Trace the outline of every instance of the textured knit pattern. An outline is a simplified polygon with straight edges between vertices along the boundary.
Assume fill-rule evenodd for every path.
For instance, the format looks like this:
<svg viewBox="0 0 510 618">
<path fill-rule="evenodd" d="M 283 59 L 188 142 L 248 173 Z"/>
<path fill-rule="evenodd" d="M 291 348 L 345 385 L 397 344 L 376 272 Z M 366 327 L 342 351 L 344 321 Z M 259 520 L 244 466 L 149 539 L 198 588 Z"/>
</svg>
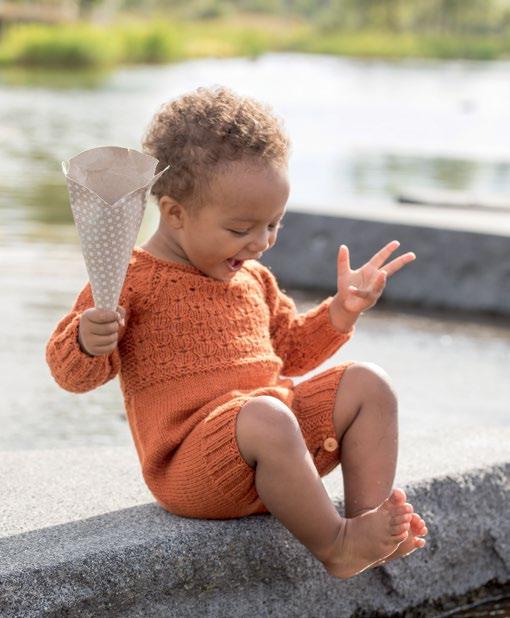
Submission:
<svg viewBox="0 0 510 618">
<path fill-rule="evenodd" d="M 173 513 L 190 517 L 225 519 L 268 512 L 258 495 L 255 484 L 255 471 L 241 458 L 236 439 L 236 418 L 242 406 L 254 396 L 241 395 L 233 398 L 210 412 L 186 437 L 166 467 L 158 470 L 157 492 L 155 496 L 160 504 Z M 336 436 L 333 420 L 333 413 L 338 386 L 344 371 L 352 362 L 347 361 L 299 383 L 286 403 L 295 414 L 307 446 L 320 476 L 324 476 L 339 464 L 341 457 L 340 449 L 326 450 L 323 444 Z"/>
<path fill-rule="evenodd" d="M 229 282 L 218 281 L 205 275 L 193 266 L 162 260 L 139 248 L 134 248 L 119 302 L 126 310 L 125 326 L 119 331 L 119 345 L 110 355 L 90 356 L 81 350 L 78 341 L 78 329 L 81 313 L 94 305 L 89 282 L 82 290 L 69 313 L 59 322 L 47 345 L 46 358 L 54 379 L 64 389 L 78 393 L 92 390 L 119 375 L 128 419 L 146 483 L 156 497 L 164 495 L 167 490 L 161 483 L 172 483 L 166 472 L 176 449 L 201 421 L 237 397 L 271 395 L 292 406 L 295 386 L 288 376 L 302 375 L 315 368 L 328 358 L 352 336 L 352 332 L 340 333 L 332 326 L 329 316 L 330 297 L 306 313 L 299 314 L 293 301 L 280 290 L 272 273 L 258 261 L 248 260 Z"/>
</svg>

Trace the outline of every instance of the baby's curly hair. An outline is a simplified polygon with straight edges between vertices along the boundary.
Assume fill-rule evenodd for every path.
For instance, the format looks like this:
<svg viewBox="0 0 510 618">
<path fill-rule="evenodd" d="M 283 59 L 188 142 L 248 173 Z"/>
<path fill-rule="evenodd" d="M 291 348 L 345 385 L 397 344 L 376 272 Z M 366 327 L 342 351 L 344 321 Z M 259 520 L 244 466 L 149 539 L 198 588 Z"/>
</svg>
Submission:
<svg viewBox="0 0 510 618">
<path fill-rule="evenodd" d="M 222 85 L 209 88 L 201 87 L 164 104 L 151 120 L 142 142 L 143 150 L 159 160 L 156 172 L 170 164 L 170 168 L 153 186 L 151 192 L 158 199 L 167 194 L 189 208 L 202 205 L 204 194 L 214 174 L 231 162 L 244 160 L 256 163 L 288 164 L 290 141 L 281 121 L 273 113 L 269 106 L 248 97 L 241 97 Z"/>
</svg>

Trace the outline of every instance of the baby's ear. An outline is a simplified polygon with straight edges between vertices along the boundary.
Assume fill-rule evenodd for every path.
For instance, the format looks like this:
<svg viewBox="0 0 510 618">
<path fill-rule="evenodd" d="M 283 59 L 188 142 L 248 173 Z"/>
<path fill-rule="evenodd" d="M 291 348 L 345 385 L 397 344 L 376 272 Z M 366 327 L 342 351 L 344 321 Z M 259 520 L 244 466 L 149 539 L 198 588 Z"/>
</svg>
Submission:
<svg viewBox="0 0 510 618">
<path fill-rule="evenodd" d="M 169 196 L 165 195 L 159 199 L 159 205 L 160 215 L 164 221 L 176 229 L 181 228 L 182 226 L 185 213 L 184 207 L 178 202 Z"/>
<path fill-rule="evenodd" d="M 157 201 L 160 212 L 161 212 L 167 207 L 168 203 L 171 199 L 169 196 L 165 195 L 159 197 Z"/>
</svg>

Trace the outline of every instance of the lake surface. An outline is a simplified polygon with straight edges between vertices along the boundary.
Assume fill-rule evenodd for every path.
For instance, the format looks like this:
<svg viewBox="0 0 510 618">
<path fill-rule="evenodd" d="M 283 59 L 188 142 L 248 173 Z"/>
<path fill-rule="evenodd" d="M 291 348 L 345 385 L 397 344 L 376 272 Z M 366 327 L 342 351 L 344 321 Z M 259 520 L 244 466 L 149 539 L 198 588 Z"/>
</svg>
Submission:
<svg viewBox="0 0 510 618">
<path fill-rule="evenodd" d="M 342 207 L 343 202 L 383 204 L 405 187 L 422 187 L 465 190 L 501 195 L 510 194 L 510 62 L 420 61 L 382 62 L 296 54 L 268 54 L 257 59 L 201 60 L 163 66 L 142 66 L 121 69 L 109 74 L 88 73 L 54 74 L 0 70 L 0 241 L 4 243 L 45 239 L 73 223 L 60 162 L 88 148 L 106 144 L 140 148 L 141 135 L 153 114 L 164 101 L 202 85 L 222 84 L 269 103 L 285 122 L 293 142 L 290 169 L 292 187 L 289 205 Z M 153 225 L 154 211 L 148 210 L 149 225 Z"/>
</svg>

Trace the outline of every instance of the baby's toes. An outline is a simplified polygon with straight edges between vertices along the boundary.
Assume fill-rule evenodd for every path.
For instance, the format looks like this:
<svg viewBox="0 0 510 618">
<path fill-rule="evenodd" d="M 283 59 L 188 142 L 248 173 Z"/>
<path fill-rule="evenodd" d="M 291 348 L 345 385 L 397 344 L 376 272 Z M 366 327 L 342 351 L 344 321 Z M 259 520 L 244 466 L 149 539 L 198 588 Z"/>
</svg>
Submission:
<svg viewBox="0 0 510 618">
<path fill-rule="evenodd" d="M 424 521 L 421 518 L 417 513 L 413 513 L 412 515 L 411 522 L 411 529 L 414 535 L 419 535 L 419 533 L 424 525 Z"/>
<path fill-rule="evenodd" d="M 417 548 L 423 548 L 426 543 L 425 539 L 420 538 L 426 535 L 428 531 L 422 518 L 417 515 L 418 514 L 414 514 L 410 524 L 411 526 L 411 531 L 414 537 L 414 546 Z"/>
<path fill-rule="evenodd" d="M 410 527 L 410 523 L 405 522 L 397 524 L 392 523 L 390 526 L 390 532 L 391 536 L 395 537 L 399 537 L 405 534 L 404 538 L 407 538 Z"/>
<path fill-rule="evenodd" d="M 403 489 L 399 488 L 394 488 L 391 493 L 389 497 L 389 501 L 391 506 L 395 507 L 402 506 L 406 503 L 406 495 Z"/>
<path fill-rule="evenodd" d="M 412 533 L 416 536 L 425 536 L 428 532 L 423 519 L 417 514 L 413 513 L 411 521 L 411 527 Z"/>
<path fill-rule="evenodd" d="M 412 513 L 414 512 L 414 508 L 411 503 L 406 502 L 404 505 L 403 505 L 406 510 L 406 512 Z"/>
<path fill-rule="evenodd" d="M 397 515 L 401 515 L 410 512 L 409 508 L 406 502 L 405 503 L 406 497 L 405 493 L 402 489 L 394 488 L 391 492 L 390 496 L 386 499 L 383 502 L 379 508 L 386 512 L 389 516 L 391 520 Z"/>
<path fill-rule="evenodd" d="M 407 503 L 404 503 L 404 504 L 397 507 L 393 508 L 392 513 L 392 515 L 396 515 L 409 514 L 413 513 L 414 510 L 411 504 Z"/>
<path fill-rule="evenodd" d="M 406 513 L 404 514 L 391 516 L 390 525 L 394 525 L 404 523 L 410 523 L 412 528 L 412 514 L 410 513 Z"/>
</svg>

